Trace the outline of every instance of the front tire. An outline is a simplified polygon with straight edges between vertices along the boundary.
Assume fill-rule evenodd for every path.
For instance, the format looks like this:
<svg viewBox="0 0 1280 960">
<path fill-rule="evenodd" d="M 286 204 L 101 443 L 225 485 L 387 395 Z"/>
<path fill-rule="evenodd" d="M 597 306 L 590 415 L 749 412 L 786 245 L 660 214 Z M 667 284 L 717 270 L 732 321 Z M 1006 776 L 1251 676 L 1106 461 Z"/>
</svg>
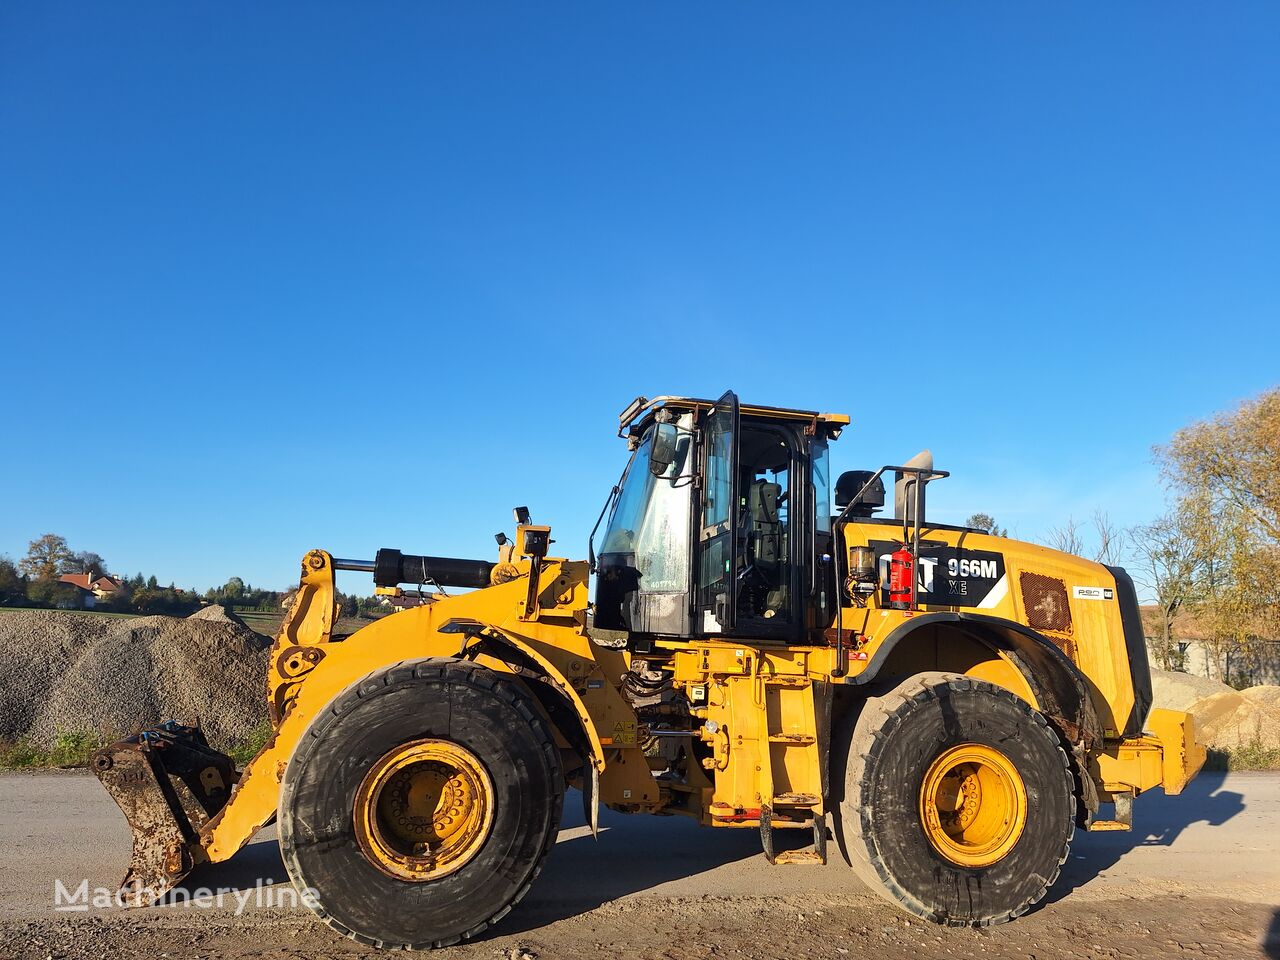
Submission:
<svg viewBox="0 0 1280 960">
<path fill-rule="evenodd" d="M 1044 716 L 1008 690 L 960 675 L 932 673 L 911 678 L 886 695 L 866 701 L 850 736 L 844 791 L 837 822 L 840 847 L 858 875 L 883 896 L 917 916 L 948 926 L 982 926 L 1014 920 L 1041 899 L 1058 875 L 1075 828 L 1075 796 L 1067 756 Z"/>
<path fill-rule="evenodd" d="M 475 936 L 504 916 L 525 894 L 544 863 L 559 826 L 563 796 L 561 762 L 550 730 L 522 687 L 498 673 L 465 661 L 431 659 L 401 663 L 373 673 L 342 693 L 314 719 L 293 753 L 282 781 L 279 810 L 281 853 L 291 878 L 315 912 L 337 931 L 362 943 L 382 947 L 423 949 L 444 946 Z"/>
</svg>

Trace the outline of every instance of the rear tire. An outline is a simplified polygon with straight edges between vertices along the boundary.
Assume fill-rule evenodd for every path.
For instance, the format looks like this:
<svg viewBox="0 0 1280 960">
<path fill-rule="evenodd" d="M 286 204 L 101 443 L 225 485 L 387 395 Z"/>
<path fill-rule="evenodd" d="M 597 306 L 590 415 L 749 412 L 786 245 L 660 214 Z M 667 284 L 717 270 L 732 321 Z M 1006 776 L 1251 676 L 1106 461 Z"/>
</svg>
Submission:
<svg viewBox="0 0 1280 960">
<path fill-rule="evenodd" d="M 307 904 L 335 930 L 359 942 L 380 947 L 422 949 L 445 946 L 476 936 L 505 915 L 526 893 L 544 863 L 559 826 L 564 792 L 560 759 L 550 730 L 521 686 L 493 671 L 462 660 L 428 659 L 401 663 L 372 674 L 343 692 L 314 719 L 291 756 L 281 787 L 279 814 L 281 852 L 294 886 L 313 893 Z M 456 854 L 446 868 L 436 869 L 427 845 L 413 840 L 434 837 L 430 812 L 438 807 L 440 822 L 450 812 L 462 825 L 440 844 Z M 449 778 L 447 761 L 413 759 L 424 743 L 438 756 L 458 758 L 456 776 Z M 455 802 L 474 805 L 459 818 L 448 805 Z M 423 870 L 428 879 L 405 879 L 415 869 Z M 408 772 L 395 780 L 396 757 Z M 405 809 L 411 795 L 418 799 L 416 810 Z"/>
<path fill-rule="evenodd" d="M 1005 688 L 955 674 L 932 673 L 915 676 L 883 696 L 867 700 L 849 736 L 844 792 L 836 822 L 841 850 L 860 877 L 885 898 L 921 918 L 949 926 L 982 926 L 1014 920 L 1041 899 L 1058 875 L 1075 828 L 1075 799 L 1068 759 L 1055 732 L 1040 713 Z"/>
</svg>

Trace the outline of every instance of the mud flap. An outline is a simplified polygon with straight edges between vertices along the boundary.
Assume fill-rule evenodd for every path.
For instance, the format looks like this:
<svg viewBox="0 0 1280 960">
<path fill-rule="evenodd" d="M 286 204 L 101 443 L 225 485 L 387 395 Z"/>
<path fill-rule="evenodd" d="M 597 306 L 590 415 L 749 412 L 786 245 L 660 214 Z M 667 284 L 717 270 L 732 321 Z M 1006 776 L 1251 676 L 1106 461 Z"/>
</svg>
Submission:
<svg viewBox="0 0 1280 960">
<path fill-rule="evenodd" d="M 91 764 L 101 783 L 120 807 L 133 833 L 132 859 L 119 891 L 120 902 L 130 906 L 146 906 L 164 894 L 187 875 L 201 855 L 199 831 L 225 806 L 237 777 L 232 759 L 211 748 L 200 729 L 169 721 L 156 728 L 142 732 L 96 752 Z"/>
<path fill-rule="evenodd" d="M 582 781 L 582 795 L 584 816 L 591 830 L 593 838 L 598 840 L 599 826 L 599 772 L 593 763 L 588 763 L 589 773 L 585 772 Z"/>
</svg>

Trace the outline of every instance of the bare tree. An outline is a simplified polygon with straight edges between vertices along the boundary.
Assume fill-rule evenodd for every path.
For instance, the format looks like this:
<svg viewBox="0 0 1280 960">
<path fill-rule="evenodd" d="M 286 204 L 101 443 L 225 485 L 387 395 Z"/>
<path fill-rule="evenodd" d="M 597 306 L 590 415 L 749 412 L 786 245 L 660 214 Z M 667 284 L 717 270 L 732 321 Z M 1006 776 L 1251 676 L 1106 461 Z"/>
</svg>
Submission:
<svg viewBox="0 0 1280 960">
<path fill-rule="evenodd" d="M 1191 511 L 1184 504 L 1174 508 L 1153 522 L 1133 528 L 1129 536 L 1135 562 L 1135 579 L 1155 596 L 1159 632 L 1154 652 L 1162 669 L 1169 670 L 1182 665 L 1174 632 L 1175 621 L 1179 611 L 1196 600 L 1203 588 L 1206 560 Z"/>
<path fill-rule="evenodd" d="M 76 572 L 89 575 L 94 577 L 106 574 L 107 570 L 105 560 L 97 553 L 90 551 L 81 551 L 73 554 L 67 564 L 69 572 Z"/>
<path fill-rule="evenodd" d="M 1081 536 L 1081 526 L 1070 516 L 1063 526 L 1049 529 L 1047 538 L 1049 545 L 1062 552 L 1078 556 L 1083 554 L 1085 549 Z"/>
<path fill-rule="evenodd" d="M 1070 517 L 1062 526 L 1051 528 L 1046 538 L 1049 545 L 1059 551 L 1082 557 L 1089 556 L 1097 562 L 1109 565 L 1117 565 L 1123 553 L 1126 534 L 1113 523 L 1105 511 L 1096 509 L 1087 526 Z M 1092 540 L 1095 548 L 1090 552 L 1088 541 Z"/>
<path fill-rule="evenodd" d="M 1091 523 L 1096 541 L 1096 547 L 1093 558 L 1100 563 L 1113 566 L 1119 563 L 1124 552 L 1126 536 L 1124 531 L 1115 526 L 1106 512 L 1100 509 L 1093 514 Z"/>
</svg>

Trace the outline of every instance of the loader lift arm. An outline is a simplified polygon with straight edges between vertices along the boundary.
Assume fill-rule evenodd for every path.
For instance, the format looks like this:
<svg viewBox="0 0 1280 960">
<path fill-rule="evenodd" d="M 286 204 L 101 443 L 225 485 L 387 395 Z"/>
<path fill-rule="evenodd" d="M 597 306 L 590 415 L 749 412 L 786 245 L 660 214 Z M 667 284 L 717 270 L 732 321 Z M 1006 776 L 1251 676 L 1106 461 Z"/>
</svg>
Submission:
<svg viewBox="0 0 1280 960">
<path fill-rule="evenodd" d="M 199 731 L 175 726 L 166 734 L 148 732 L 100 751 L 94 763 L 99 776 L 121 807 L 134 832 L 134 858 L 127 879 L 129 904 L 142 905 L 162 895 L 200 862 L 224 862 L 276 816 L 284 775 L 298 742 L 316 716 L 347 689 L 387 664 L 433 657 L 468 660 L 510 676 L 529 690 L 555 727 L 563 749 L 582 761 L 573 765 L 594 800 L 636 810 L 657 810 L 663 797 L 643 758 L 636 717 L 615 683 L 626 671 L 627 653 L 593 646 L 583 628 L 587 564 L 558 559 L 516 561 L 512 579 L 383 617 L 343 640 L 331 635 L 336 621 L 334 573 L 338 569 L 366 569 L 372 564 L 334 560 L 326 551 L 314 549 L 303 558 L 299 588 L 271 647 L 266 692 L 274 732 L 257 756 L 237 775 L 229 758 L 209 748 Z M 229 789 L 192 806 L 188 767 L 204 762 L 197 779 L 218 771 Z M 125 770 L 151 772 L 125 791 L 117 784 Z"/>
</svg>

